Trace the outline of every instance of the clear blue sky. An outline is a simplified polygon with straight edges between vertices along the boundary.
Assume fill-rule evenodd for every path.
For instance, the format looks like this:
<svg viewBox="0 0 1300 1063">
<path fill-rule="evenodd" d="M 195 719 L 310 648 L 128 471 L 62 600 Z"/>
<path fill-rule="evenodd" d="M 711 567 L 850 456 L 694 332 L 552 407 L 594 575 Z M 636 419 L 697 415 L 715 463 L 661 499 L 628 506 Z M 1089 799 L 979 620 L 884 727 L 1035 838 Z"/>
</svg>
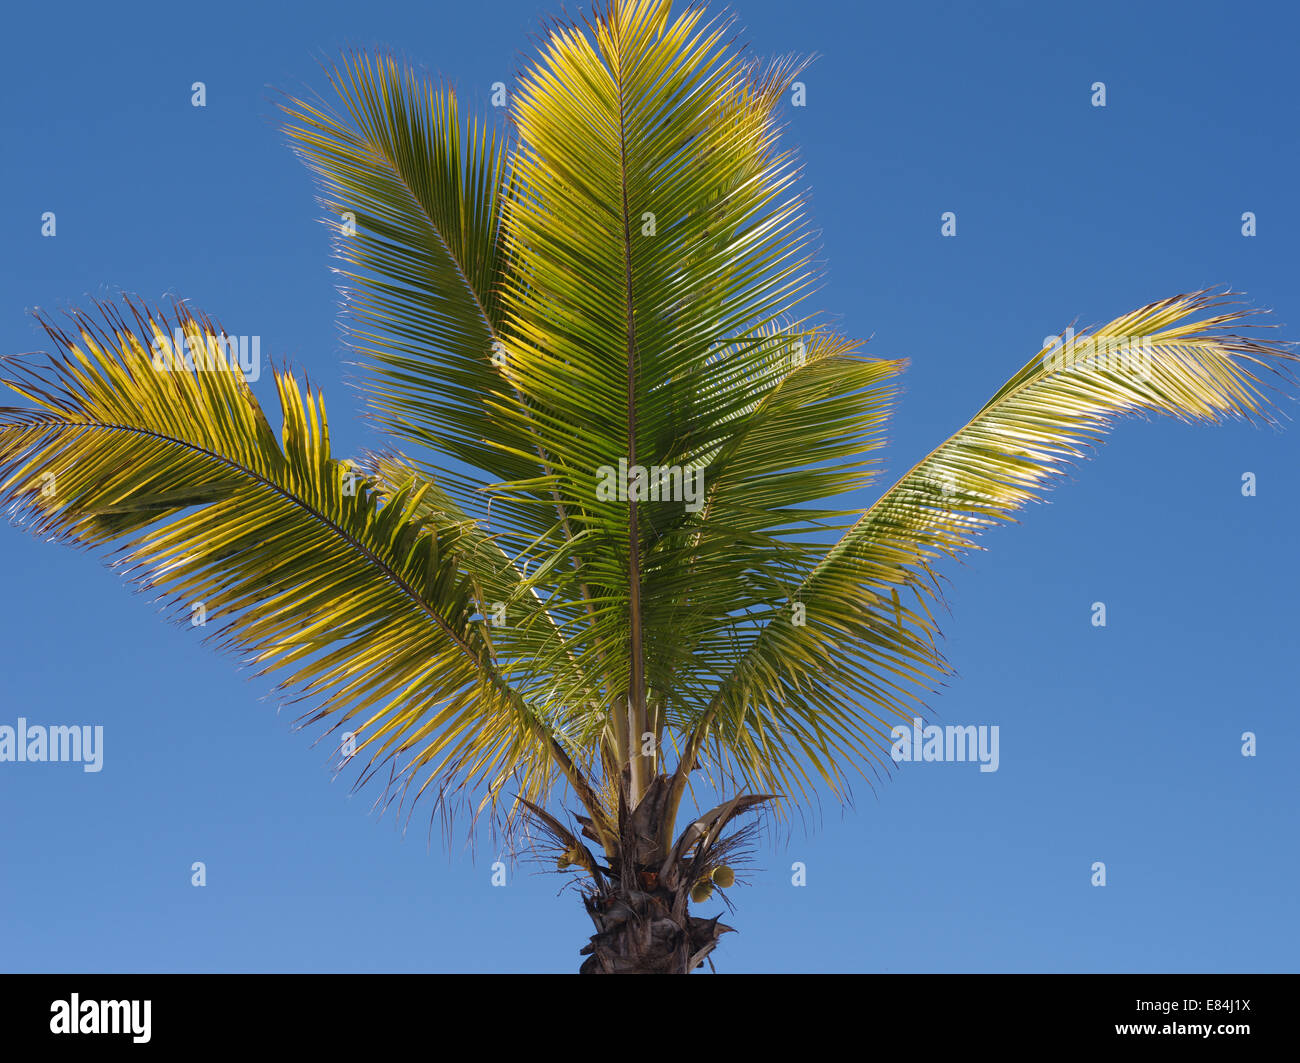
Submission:
<svg viewBox="0 0 1300 1063">
<path fill-rule="evenodd" d="M 766 839 L 716 958 L 722 971 L 1293 971 L 1298 969 L 1295 624 L 1300 429 L 1190 427 L 1167 421 L 1122 423 L 1093 460 L 951 574 L 947 651 L 961 675 L 933 705 L 941 722 L 1000 726 L 1000 770 L 953 764 L 905 765 L 888 784 Z M 828 281 L 819 301 L 878 354 L 912 360 L 891 438 L 891 468 L 904 469 L 963 422 L 1051 333 L 1109 319 L 1154 299 L 1215 284 L 1245 291 L 1299 339 L 1296 8 L 1282 4 L 834 4 L 743 0 L 734 8 L 755 53 L 818 52 L 787 135 L 805 158 L 814 222 L 823 229 Z M 405 836 L 369 811 L 377 788 L 349 797 L 350 775 L 331 783 L 327 750 L 191 630 L 168 627 L 93 556 L 47 545 L 2 524 L 0 723 L 103 724 L 105 768 L 0 763 L 0 971 L 575 971 L 591 924 L 558 878 L 521 863 L 504 889 L 490 886 L 493 842 L 480 837 L 477 854 L 426 846 L 427 809 Z M 65 306 L 127 290 L 154 301 L 179 294 L 325 388 L 341 454 L 376 442 L 345 379 L 328 245 L 309 176 L 277 133 L 273 88 L 326 87 L 317 62 L 350 44 L 390 46 L 458 85 L 468 106 L 488 110 L 491 82 L 510 79 L 556 1 L 236 3 L 18 6 L 4 13 L 8 55 L 0 71 L 0 353 L 43 347 L 27 309 Z M 957 212 L 958 236 L 940 238 L 940 213 Z M 207 108 L 189 105 L 193 81 L 207 82 Z M 1258 734 L 1258 757 L 1240 756 L 1241 733 Z M 208 886 L 190 886 L 191 862 L 206 862 Z M 42 212 L 57 212 L 57 237 L 40 236 Z M 1090 886 L 1092 862 L 1107 863 L 1108 886 Z M 1106 82 L 1107 107 L 1090 107 L 1092 82 Z M 1095 600 L 1107 602 L 1108 627 L 1090 625 Z M 1257 214 L 1258 236 L 1240 235 L 1242 212 Z M 792 862 L 807 864 L 807 887 L 790 885 Z M 1258 475 L 1257 497 L 1240 495 L 1244 471 Z"/>
</svg>

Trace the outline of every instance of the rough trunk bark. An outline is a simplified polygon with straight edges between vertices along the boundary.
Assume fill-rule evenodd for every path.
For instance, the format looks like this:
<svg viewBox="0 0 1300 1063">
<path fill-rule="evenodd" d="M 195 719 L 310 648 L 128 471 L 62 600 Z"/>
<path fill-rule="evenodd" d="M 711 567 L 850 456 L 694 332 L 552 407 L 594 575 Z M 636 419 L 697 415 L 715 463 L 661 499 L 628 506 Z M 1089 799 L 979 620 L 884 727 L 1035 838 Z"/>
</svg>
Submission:
<svg viewBox="0 0 1300 1063">
<path fill-rule="evenodd" d="M 622 879 L 605 890 L 593 889 L 583 900 L 597 931 L 581 952 L 589 957 L 580 966 L 580 973 L 607 973 L 686 974 L 698 967 L 715 947 L 720 935 L 733 929 L 719 922 L 719 917 L 701 918 L 688 914 L 690 886 L 685 884 L 672 891 L 659 884 L 657 870 L 635 869 L 628 886 L 621 885 Z"/>
<path fill-rule="evenodd" d="M 751 824 L 723 836 L 733 819 L 773 799 L 775 795 L 740 795 L 698 816 L 674 842 L 670 842 L 678 797 L 671 775 L 654 776 L 634 809 L 626 805 L 628 774 L 625 768 L 616 825 L 604 808 L 586 807 L 597 819 L 575 814 L 582 836 L 597 843 L 609 865 L 603 865 L 585 844 L 549 812 L 524 798 L 518 798 L 542 832 L 556 846 L 558 871 L 576 867 L 590 876 L 583 888 L 584 905 L 597 930 L 580 953 L 587 956 L 579 973 L 690 973 L 701 965 L 716 946 L 721 934 L 735 930 L 714 918 L 691 916 L 688 904 L 711 901 L 714 887 L 729 889 L 736 881 L 732 858 L 746 854 L 755 829 Z"/>
</svg>

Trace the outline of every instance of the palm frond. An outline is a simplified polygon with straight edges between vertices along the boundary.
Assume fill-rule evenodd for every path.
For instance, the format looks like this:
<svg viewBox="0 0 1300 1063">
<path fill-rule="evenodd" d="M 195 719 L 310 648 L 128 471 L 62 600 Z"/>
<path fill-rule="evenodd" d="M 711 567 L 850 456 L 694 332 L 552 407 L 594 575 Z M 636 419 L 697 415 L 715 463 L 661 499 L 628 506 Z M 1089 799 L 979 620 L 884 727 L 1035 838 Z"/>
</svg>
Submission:
<svg viewBox="0 0 1300 1063">
<path fill-rule="evenodd" d="M 691 9 L 674 18 L 662 0 L 630 0 L 610 5 L 586 26 L 555 28 L 514 93 L 518 146 L 511 165 L 511 194 L 503 204 L 502 234 L 510 264 L 501 289 L 507 377 L 523 402 L 499 411 L 518 433 L 532 426 L 547 443 L 546 489 L 563 505 L 567 542 L 548 541 L 566 563 L 555 571 L 561 594 L 584 600 L 606 674 L 623 678 L 608 694 L 627 714 L 604 707 L 620 751 L 644 774 L 632 737 L 652 727 L 649 704 L 681 659 L 673 656 L 672 618 L 681 615 L 679 578 L 693 556 L 722 556 L 746 530 L 742 525 L 700 538 L 696 513 L 679 494 L 668 504 L 600 493 L 599 481 L 611 468 L 690 471 L 725 449 L 743 427 L 739 414 L 779 382 L 770 371 L 770 326 L 789 317 L 814 280 L 791 156 L 775 151 L 775 108 L 798 65 L 788 62 L 763 70 L 728 51 L 727 26 Z M 768 527 L 789 516 L 751 515 L 753 527 Z M 537 480 L 510 486 L 544 495 Z M 841 457 L 861 441 L 840 438 Z"/>
<path fill-rule="evenodd" d="M 316 703 L 306 722 L 330 716 L 354 734 L 358 754 L 370 751 L 369 771 L 394 761 L 394 779 L 441 795 L 481 793 L 480 807 L 493 802 L 512 776 L 524 796 L 539 798 L 563 775 L 585 801 L 593 798 L 560 733 L 530 707 L 512 684 L 511 662 L 496 655 L 485 624 L 476 618 L 479 588 L 500 577 L 473 532 L 438 505 L 430 484 L 409 480 L 382 496 L 350 480 L 350 466 L 332 457 L 323 400 L 283 371 L 275 374 L 284 427 L 279 441 L 212 324 L 180 308 L 174 324 L 156 312 L 128 304 L 135 321 L 106 306 L 98 319 L 72 314 L 71 333 L 42 318 L 58 352 L 42 369 L 9 359 L 7 385 L 33 405 L 0 408 L 0 503 L 46 538 L 89 547 L 114 547 L 113 564 L 184 618 L 201 602 L 211 640 L 279 678 L 279 690 Z"/>
<path fill-rule="evenodd" d="M 304 163 L 318 176 L 338 252 L 349 267 L 342 271 L 347 295 L 349 344 L 367 361 L 366 389 L 382 423 L 399 439 L 468 465 L 458 474 L 441 467 L 438 472 L 458 502 L 476 516 L 483 516 L 481 486 L 500 480 L 521 481 L 540 474 L 542 465 L 529 429 L 499 423 L 494 407 L 514 401 L 495 361 L 501 318 L 499 281 L 506 262 L 499 229 L 506 192 L 507 145 L 482 122 L 462 122 L 455 93 L 429 83 L 391 58 L 353 53 L 329 73 L 343 112 L 296 98 L 285 101 L 286 129 Z"/>
<path fill-rule="evenodd" d="M 1261 370 L 1288 380 L 1291 354 L 1283 345 L 1241 335 L 1237 328 L 1256 324 L 1248 308 L 1199 316 L 1220 305 L 1212 293 L 1201 292 L 1156 302 L 1062 343 L 1047 346 L 991 397 L 970 422 L 934 449 L 879 498 L 810 572 L 795 592 L 807 622 L 801 626 L 782 604 L 770 609 L 762 633 L 720 684 L 708 708 L 694 722 L 682 770 L 701 760 L 734 767 L 750 786 L 774 788 L 823 781 L 839 792 L 846 763 L 887 763 L 891 727 L 921 711 L 920 694 L 947 673 L 930 607 L 940 596 L 934 563 L 977 546 L 974 536 L 1040 495 L 1067 463 L 1081 458 L 1117 415 L 1159 413 L 1194 423 L 1263 414 L 1269 407 Z"/>
</svg>

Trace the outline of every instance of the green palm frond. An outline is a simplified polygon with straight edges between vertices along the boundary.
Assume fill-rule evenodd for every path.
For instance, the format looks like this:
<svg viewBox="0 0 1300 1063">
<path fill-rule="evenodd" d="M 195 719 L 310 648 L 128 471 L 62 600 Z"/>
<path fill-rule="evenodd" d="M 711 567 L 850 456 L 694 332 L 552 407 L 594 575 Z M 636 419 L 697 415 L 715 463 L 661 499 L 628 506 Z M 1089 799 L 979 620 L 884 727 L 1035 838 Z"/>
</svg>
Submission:
<svg viewBox="0 0 1300 1063">
<path fill-rule="evenodd" d="M 892 726 L 921 709 L 916 692 L 946 673 L 929 605 L 939 597 L 933 562 L 975 547 L 974 536 L 1032 500 L 1119 415 L 1153 412 L 1202 423 L 1261 413 L 1269 407 L 1258 372 L 1266 370 L 1283 379 L 1294 356 L 1281 345 L 1241 335 L 1236 328 L 1255 323 L 1249 309 L 1199 316 L 1220 304 L 1206 291 L 1157 302 L 1042 351 L 996 393 L 967 424 L 918 463 L 871 506 L 808 575 L 796 592 L 806 612 L 806 625 L 796 625 L 787 609 L 772 608 L 759 638 L 717 689 L 709 707 L 696 721 L 685 765 L 700 757 L 734 766 L 752 787 L 812 783 L 807 764 L 835 789 L 841 785 L 843 764 L 886 760 Z"/>
<path fill-rule="evenodd" d="M 547 545 L 573 563 L 556 571 L 561 595 L 584 599 L 605 674 L 619 677 L 608 698 L 628 710 L 610 715 L 614 740 L 642 783 L 647 769 L 630 736 L 662 729 L 651 721 L 656 694 L 684 689 L 676 621 L 685 613 L 717 612 L 719 587 L 697 579 L 688 603 L 678 582 L 691 570 L 774 523 L 771 514 L 700 535 L 702 521 L 679 494 L 671 501 L 602 496 L 597 483 L 612 468 L 698 470 L 744 428 L 741 414 L 781 380 L 771 370 L 771 326 L 788 319 L 814 278 L 791 156 L 776 151 L 774 111 L 798 65 L 785 62 L 765 71 L 727 52 L 728 26 L 692 9 L 673 19 L 667 2 L 638 0 L 614 5 L 586 28 L 556 28 L 516 90 L 514 116 L 519 145 L 511 164 L 512 195 L 503 203 L 502 233 L 511 266 L 503 282 L 504 374 L 524 401 L 500 413 L 518 431 L 533 425 L 546 441 L 548 489 L 563 504 L 567 542 L 553 536 Z M 863 449 L 855 432 L 839 432 L 836 458 Z M 749 592 L 741 581 L 724 611 L 744 609 Z M 795 322 L 794 330 L 812 333 L 811 323 Z M 744 573 L 738 558 L 726 575 Z"/>
<path fill-rule="evenodd" d="M 141 585 L 156 591 L 183 617 L 200 602 L 213 627 L 208 637 L 279 678 L 280 690 L 317 701 L 310 720 L 331 716 L 354 733 L 358 754 L 370 751 L 369 767 L 400 760 L 395 779 L 445 794 L 482 787 L 493 802 L 508 779 L 526 796 L 538 798 L 561 772 L 585 795 L 585 784 L 554 726 L 531 710 L 514 686 L 511 662 L 495 653 L 486 625 L 476 618 L 480 589 L 502 579 L 470 527 L 450 516 L 431 485 L 410 478 L 384 495 L 349 480 L 349 465 L 332 458 L 323 402 L 282 371 L 275 374 L 284 426 L 279 442 L 213 325 L 181 309 L 175 323 L 142 307 L 132 307 L 134 322 L 105 306 L 100 321 L 75 314 L 71 333 L 43 320 L 59 352 L 41 369 L 11 359 L 6 384 L 34 404 L 30 408 L 0 407 L 0 500 L 44 537 L 85 546 L 117 548 L 113 563 Z M 178 330 L 189 353 L 175 345 Z"/>
<path fill-rule="evenodd" d="M 499 281 L 506 262 L 499 229 L 505 187 L 506 144 L 483 123 L 462 123 L 455 93 L 430 85 L 392 59 L 353 54 L 329 73 L 343 112 L 294 98 L 285 102 L 286 130 L 309 169 L 318 176 L 338 252 L 350 268 L 343 270 L 350 345 L 367 360 L 367 391 L 381 421 L 395 436 L 466 464 L 466 472 L 438 471 L 462 506 L 481 517 L 483 500 L 475 491 L 485 482 L 523 480 L 539 474 L 543 465 L 527 426 L 515 430 L 499 421 L 496 406 L 513 400 L 494 360 L 501 324 Z"/>
</svg>

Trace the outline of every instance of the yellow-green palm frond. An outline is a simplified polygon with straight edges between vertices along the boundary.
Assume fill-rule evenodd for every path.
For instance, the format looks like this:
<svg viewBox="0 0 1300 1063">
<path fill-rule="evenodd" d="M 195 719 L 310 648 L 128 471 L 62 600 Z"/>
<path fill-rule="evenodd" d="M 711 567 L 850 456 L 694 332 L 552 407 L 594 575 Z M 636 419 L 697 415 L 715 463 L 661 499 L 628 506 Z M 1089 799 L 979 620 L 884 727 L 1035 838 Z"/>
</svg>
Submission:
<svg viewBox="0 0 1300 1063">
<path fill-rule="evenodd" d="M 970 422 L 942 443 L 882 495 L 811 571 L 796 592 L 803 624 L 783 602 L 771 608 L 761 634 L 719 686 L 710 706 L 697 720 L 691 737 L 701 758 L 725 770 L 735 769 L 751 787 L 803 789 L 819 779 L 839 791 L 847 764 L 887 763 L 891 728 L 922 709 L 918 693 L 946 673 L 929 604 L 939 597 L 933 562 L 976 546 L 974 536 L 1038 497 L 1067 462 L 1080 458 L 1115 416 L 1154 412 L 1193 422 L 1263 414 L 1268 408 L 1262 371 L 1289 378 L 1287 346 L 1242 335 L 1238 327 L 1255 325 L 1251 310 L 1205 313 L 1223 305 L 1204 291 L 1151 304 L 1094 330 L 1045 348 L 993 395 Z"/>
<path fill-rule="evenodd" d="M 42 320 L 59 353 L 39 368 L 9 359 L 5 383 L 32 405 L 0 408 L 0 502 L 46 537 L 84 546 L 115 547 L 114 564 L 187 618 L 200 609 L 211 639 L 278 678 L 280 690 L 316 703 L 308 722 L 329 716 L 349 732 L 370 771 L 389 762 L 399 784 L 493 802 L 508 781 L 524 796 L 540 799 L 561 775 L 590 798 L 561 729 L 532 709 L 515 684 L 515 662 L 499 654 L 477 611 L 482 586 L 499 579 L 473 530 L 440 506 L 433 485 L 410 478 L 382 495 L 332 456 L 323 401 L 284 371 L 274 374 L 284 425 L 279 441 L 213 325 L 181 308 L 174 323 L 144 307 L 130 307 L 134 320 L 103 306 L 98 321 L 77 312 L 68 330 Z"/>
</svg>

